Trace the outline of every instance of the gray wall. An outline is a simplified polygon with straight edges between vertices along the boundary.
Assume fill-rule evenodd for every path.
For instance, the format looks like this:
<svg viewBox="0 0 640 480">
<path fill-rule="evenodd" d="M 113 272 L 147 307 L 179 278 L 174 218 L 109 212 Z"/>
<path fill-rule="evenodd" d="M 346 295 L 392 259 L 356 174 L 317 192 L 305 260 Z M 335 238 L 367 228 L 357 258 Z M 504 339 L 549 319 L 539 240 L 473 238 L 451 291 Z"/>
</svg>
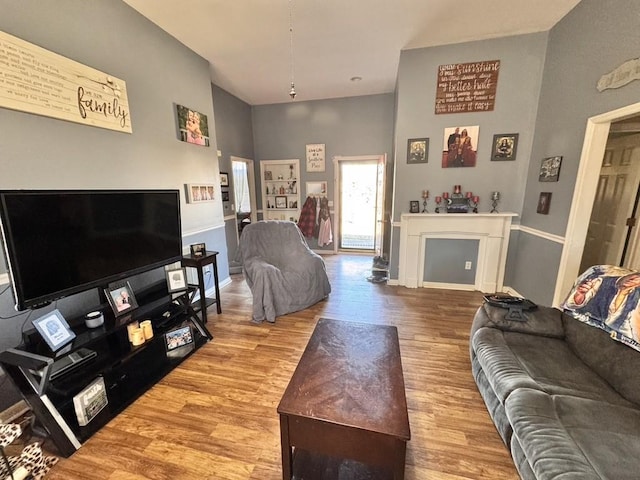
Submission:
<svg viewBox="0 0 640 480">
<path fill-rule="evenodd" d="M 636 81 L 620 88 L 597 92 L 596 87 L 597 80 L 629 59 L 638 58 L 640 5 L 636 0 L 583 0 L 550 31 L 549 40 L 532 150 L 521 223 L 545 232 L 561 235 L 565 233 L 588 118 L 609 111 L 637 102 L 640 97 L 640 82 Z M 516 269 L 512 286 L 519 292 L 542 303 L 551 304 L 562 245 L 521 232 L 513 264 Z M 547 156 L 563 155 L 559 181 L 555 183 L 538 183 L 538 175 L 541 160 Z M 535 209 L 540 191 L 552 191 L 552 201 L 548 215 L 537 214 Z"/>
<path fill-rule="evenodd" d="M 433 212 L 434 197 L 445 191 L 452 192 L 454 183 L 462 185 L 464 191 L 471 191 L 480 197 L 479 211 L 491 210 L 490 192 L 496 190 L 503 192 L 499 211 L 521 212 L 529 163 L 547 40 L 546 32 L 477 42 L 403 51 L 400 60 L 397 89 L 397 104 L 395 138 L 396 149 L 394 202 L 393 215 L 398 231 L 401 212 L 409 212 L 409 200 L 421 200 L 420 193 L 424 188 L 431 191 L 430 207 Z M 438 65 L 497 59 L 501 61 L 494 112 L 435 115 L 434 111 Z M 476 167 L 464 168 L 442 168 L 441 163 L 445 127 L 476 125 L 480 126 Z M 490 158 L 493 135 L 501 133 L 520 133 L 516 161 L 492 162 Z M 429 137 L 429 160 L 427 164 L 406 164 L 407 139 Z M 399 248 L 399 242 L 393 242 L 391 256 L 391 279 L 397 279 Z M 457 273 L 462 277 L 468 273 L 463 270 Z"/>
<path fill-rule="evenodd" d="M 477 267 L 479 240 L 455 239 L 428 239 L 425 243 L 425 251 L 424 274 L 423 281 L 467 285 L 474 286 Z M 464 266 L 467 261 L 471 261 L 471 269 L 465 271 Z"/>
<path fill-rule="evenodd" d="M 290 159 L 300 159 L 301 171 L 302 203 L 305 198 L 304 184 L 308 181 L 328 181 L 328 197 L 331 201 L 334 197 L 334 167 L 332 159 L 336 156 L 380 155 L 386 153 L 390 171 L 393 135 L 394 94 L 366 96 L 259 106 L 253 106 L 253 122 L 256 166 L 259 170 L 259 160 Z M 323 173 L 307 173 L 305 166 L 305 145 L 314 143 L 325 143 L 326 169 Z M 316 238 L 309 242 L 311 248 L 333 250 L 333 244 L 328 247 L 318 248 Z M 261 191 L 262 185 L 258 182 L 257 191 Z M 261 197 L 257 196 L 261 208 Z"/>
<path fill-rule="evenodd" d="M 217 121 L 215 126 L 218 149 L 221 153 L 220 162 L 220 170 L 229 173 L 230 185 L 229 189 L 230 197 L 230 202 L 223 202 L 226 228 L 226 240 L 228 251 L 228 261 L 233 266 L 238 244 L 237 229 L 234 211 L 231 205 L 235 203 L 232 177 L 231 156 L 239 157 L 247 159 L 254 159 L 254 149 L 252 115 L 251 106 L 217 86 L 212 84 L 213 103 Z M 234 216 L 233 220 L 228 218 Z"/>
<path fill-rule="evenodd" d="M 184 192 L 184 184 L 202 182 L 219 184 L 213 109 L 208 63 L 119 0 L 62 0 L 44 2 L 39 0 L 0 0 L 0 30 L 126 81 L 133 128 L 132 135 L 0 108 L 0 189 L 38 188 L 49 189 L 78 188 L 174 188 Z M 218 263 L 221 280 L 229 278 L 221 202 L 186 205 L 183 194 L 181 204 L 185 245 L 198 241 L 206 241 L 208 248 L 220 251 L 224 261 Z M 198 110 L 209 117 L 211 148 L 206 148 L 178 141 L 175 103 Z M 0 297 L 0 350 L 14 346 L 20 341 L 20 332 L 29 319 L 25 314 L 16 316 L 10 292 L 6 290 Z M 97 295 L 95 290 L 57 301 L 56 305 L 66 317 L 82 313 L 96 305 Z M 133 281 L 133 290 L 144 285 L 146 276 Z M 47 310 L 33 312 L 32 318 L 37 318 Z M 0 409 L 4 408 L 0 394 Z"/>
</svg>

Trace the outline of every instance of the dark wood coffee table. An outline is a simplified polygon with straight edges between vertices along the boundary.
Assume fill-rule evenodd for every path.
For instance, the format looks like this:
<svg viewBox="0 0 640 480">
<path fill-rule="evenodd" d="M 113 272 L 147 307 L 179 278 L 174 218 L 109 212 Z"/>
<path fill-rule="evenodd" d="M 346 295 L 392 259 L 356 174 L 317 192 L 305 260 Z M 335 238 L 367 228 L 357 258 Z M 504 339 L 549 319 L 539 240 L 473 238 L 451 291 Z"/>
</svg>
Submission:
<svg viewBox="0 0 640 480">
<path fill-rule="evenodd" d="M 320 318 L 277 409 L 280 416 L 283 479 L 300 478 L 302 470 L 305 479 L 310 476 L 309 469 L 331 468 L 336 472 L 362 465 L 375 470 L 374 475 L 367 469 L 366 478 L 391 478 L 399 480 L 404 478 L 406 443 L 411 439 L 399 345 L 396 327 L 324 319 Z M 345 460 L 342 468 L 341 459 Z"/>
</svg>

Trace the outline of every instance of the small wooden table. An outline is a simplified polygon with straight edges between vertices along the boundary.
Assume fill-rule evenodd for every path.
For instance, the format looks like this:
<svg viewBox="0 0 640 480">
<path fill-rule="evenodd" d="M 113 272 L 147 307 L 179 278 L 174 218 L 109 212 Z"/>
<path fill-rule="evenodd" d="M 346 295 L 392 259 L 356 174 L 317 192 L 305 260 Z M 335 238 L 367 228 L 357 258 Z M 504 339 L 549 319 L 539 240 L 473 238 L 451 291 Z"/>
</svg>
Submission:
<svg viewBox="0 0 640 480">
<path fill-rule="evenodd" d="M 207 308 L 215 302 L 218 314 L 222 313 L 220 298 L 217 264 L 217 256 L 219 252 L 215 251 L 206 251 L 203 255 L 197 256 L 190 254 L 183 256 L 182 262 L 182 266 L 196 268 L 198 277 L 198 286 L 200 299 L 200 308 L 195 311 L 200 312 L 203 323 L 207 323 Z M 215 293 L 215 298 L 213 299 L 206 297 L 205 293 L 204 268 L 207 264 L 212 264 Z"/>
<path fill-rule="evenodd" d="M 399 345 L 396 327 L 324 319 L 320 318 L 277 409 L 280 416 L 283 479 L 290 480 L 294 474 L 299 477 L 298 470 L 303 469 L 302 460 L 319 455 L 332 459 L 349 459 L 376 467 L 383 472 L 381 478 L 404 479 L 406 443 L 411 439 Z M 331 462 L 315 460 L 316 465 L 326 465 Z"/>
</svg>

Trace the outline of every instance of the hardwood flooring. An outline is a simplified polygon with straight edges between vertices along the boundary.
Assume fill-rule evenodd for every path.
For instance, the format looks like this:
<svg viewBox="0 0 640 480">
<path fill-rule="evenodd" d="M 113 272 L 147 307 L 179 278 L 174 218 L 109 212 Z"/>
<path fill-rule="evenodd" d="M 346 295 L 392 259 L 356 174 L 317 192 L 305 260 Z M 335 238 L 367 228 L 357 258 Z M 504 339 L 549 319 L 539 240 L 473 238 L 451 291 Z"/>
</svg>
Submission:
<svg viewBox="0 0 640 480">
<path fill-rule="evenodd" d="M 408 442 L 406 480 L 519 479 L 508 452 L 492 423 L 472 378 L 468 347 L 470 326 L 474 313 L 482 301 L 482 293 L 426 289 L 411 289 L 371 283 L 366 280 L 372 259 L 368 257 L 338 255 L 325 258 L 333 291 L 328 299 L 306 310 L 278 318 L 275 324 L 251 324 L 251 294 L 241 275 L 234 275 L 232 284 L 221 291 L 223 314 L 217 315 L 214 308 L 209 309 L 208 324 L 214 338 L 95 435 L 70 458 L 61 460 L 46 477 L 52 480 L 165 480 L 187 479 L 271 480 L 281 479 L 279 422 L 276 408 L 319 317 L 394 325 L 398 327 L 412 439 Z"/>
</svg>

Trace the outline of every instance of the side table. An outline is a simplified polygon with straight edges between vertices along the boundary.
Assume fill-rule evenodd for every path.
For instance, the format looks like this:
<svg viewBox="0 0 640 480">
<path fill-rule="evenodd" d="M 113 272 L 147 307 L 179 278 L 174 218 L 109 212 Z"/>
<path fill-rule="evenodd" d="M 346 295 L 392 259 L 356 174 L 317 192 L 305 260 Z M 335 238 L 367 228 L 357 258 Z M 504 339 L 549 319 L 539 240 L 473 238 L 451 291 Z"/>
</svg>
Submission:
<svg viewBox="0 0 640 480">
<path fill-rule="evenodd" d="M 215 303 L 217 308 L 217 313 L 222 314 L 220 299 L 219 284 L 217 264 L 217 256 L 219 252 L 215 251 L 206 251 L 204 254 L 197 256 L 190 254 L 184 256 L 181 263 L 185 267 L 192 267 L 196 269 L 198 277 L 198 287 L 200 294 L 200 308 L 195 310 L 201 312 L 202 321 L 206 324 L 207 320 L 206 310 L 209 306 Z M 215 298 L 209 298 L 205 295 L 204 272 L 204 267 L 210 263 L 213 269 L 215 292 Z"/>
</svg>

